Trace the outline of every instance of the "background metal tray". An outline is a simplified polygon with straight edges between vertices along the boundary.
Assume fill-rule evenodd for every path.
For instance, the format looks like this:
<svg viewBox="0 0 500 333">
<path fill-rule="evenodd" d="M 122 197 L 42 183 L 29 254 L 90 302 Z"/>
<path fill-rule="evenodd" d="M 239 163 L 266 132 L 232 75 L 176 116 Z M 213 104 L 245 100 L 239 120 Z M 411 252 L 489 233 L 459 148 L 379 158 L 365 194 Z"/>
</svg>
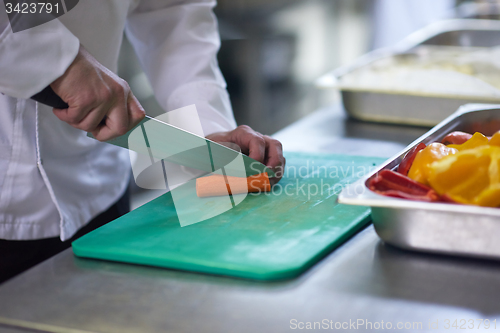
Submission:
<svg viewBox="0 0 500 333">
<path fill-rule="evenodd" d="M 496 130 L 500 129 L 500 105 L 469 104 L 462 106 L 459 110 L 411 144 L 403 151 L 387 161 L 380 167 L 365 177 L 345 188 L 339 196 L 338 201 L 344 204 L 371 206 L 373 223 L 376 231 L 382 240 L 388 243 L 402 248 L 420 251 L 442 253 L 453 255 L 500 259 L 500 209 L 465 205 L 459 205 L 440 203 L 429 203 L 393 198 L 379 195 L 367 188 L 367 181 L 382 169 L 393 169 L 400 163 L 406 153 L 420 142 L 429 143 L 442 140 L 446 134 L 456 130 L 467 131 L 480 131 L 487 135 L 491 135 Z"/>
<path fill-rule="evenodd" d="M 396 123 L 416 125 L 433 126 L 448 116 L 460 106 L 466 103 L 499 103 L 497 101 L 468 97 L 461 99 L 445 97 L 430 97 L 415 92 L 414 94 L 388 93 L 366 90 L 340 90 L 346 111 L 352 116 L 359 119 L 371 121 Z M 376 60 L 407 52 L 416 47 L 423 45 L 475 47 L 491 47 L 500 45 L 500 22 L 492 20 L 456 19 L 438 22 L 430 25 L 409 36 L 393 47 L 375 50 L 359 58 L 353 63 L 347 66 L 341 67 L 319 78 L 316 82 L 316 86 L 320 88 L 329 89 L 336 87 L 338 78 L 354 70 L 368 65 Z"/>
</svg>

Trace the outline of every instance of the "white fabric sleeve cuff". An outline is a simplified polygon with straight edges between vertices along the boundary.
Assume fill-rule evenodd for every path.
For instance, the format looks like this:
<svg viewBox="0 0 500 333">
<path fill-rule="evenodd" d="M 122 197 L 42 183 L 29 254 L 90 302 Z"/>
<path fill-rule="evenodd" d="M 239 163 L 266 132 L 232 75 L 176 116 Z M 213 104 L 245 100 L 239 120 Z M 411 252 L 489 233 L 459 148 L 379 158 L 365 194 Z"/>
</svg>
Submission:
<svg viewBox="0 0 500 333">
<path fill-rule="evenodd" d="M 39 92 L 63 74 L 73 61 L 78 53 L 80 45 L 79 39 L 75 36 L 58 20 L 54 20 L 33 28 L 14 33 L 9 25 L 0 35 L 0 92 L 16 98 L 27 99 Z"/>
</svg>

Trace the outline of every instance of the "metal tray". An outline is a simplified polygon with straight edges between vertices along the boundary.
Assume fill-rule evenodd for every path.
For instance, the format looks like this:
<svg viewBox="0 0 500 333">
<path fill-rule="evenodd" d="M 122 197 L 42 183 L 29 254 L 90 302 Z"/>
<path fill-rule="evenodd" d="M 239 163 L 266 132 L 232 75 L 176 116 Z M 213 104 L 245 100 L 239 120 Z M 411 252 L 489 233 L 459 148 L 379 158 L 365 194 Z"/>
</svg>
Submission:
<svg viewBox="0 0 500 333">
<path fill-rule="evenodd" d="M 500 259 L 500 208 L 486 208 L 477 206 L 422 202 L 393 198 L 380 195 L 368 189 L 367 183 L 378 171 L 385 169 L 392 169 L 399 165 L 406 153 L 420 142 L 429 143 L 442 140 L 446 134 L 456 130 L 467 131 L 482 131 L 489 136 L 495 131 L 494 127 L 500 126 L 500 105 L 474 104 L 469 104 L 463 106 L 457 111 L 421 137 L 412 143 L 408 147 L 362 179 L 346 187 L 339 196 L 338 201 L 344 204 L 371 206 L 373 223 L 377 233 L 382 240 L 389 244 L 406 249 L 428 252 L 442 253 L 452 255 Z"/>
<path fill-rule="evenodd" d="M 389 92 L 385 93 L 374 90 L 347 90 L 340 90 L 346 111 L 352 116 L 362 120 L 429 126 L 434 126 L 453 112 L 461 105 L 468 103 L 499 103 L 499 100 L 469 97 L 459 98 L 451 98 L 447 96 L 426 96 L 418 92 L 410 93 Z M 341 67 L 319 78 L 316 82 L 317 88 L 331 89 L 337 87 L 338 78 L 350 72 L 367 65 L 381 58 L 389 57 L 408 52 L 414 48 L 423 45 L 477 47 L 491 47 L 500 45 L 500 21 L 492 20 L 457 19 L 438 22 L 430 25 L 412 34 L 393 47 L 375 50 L 359 58 L 350 65 Z"/>
</svg>

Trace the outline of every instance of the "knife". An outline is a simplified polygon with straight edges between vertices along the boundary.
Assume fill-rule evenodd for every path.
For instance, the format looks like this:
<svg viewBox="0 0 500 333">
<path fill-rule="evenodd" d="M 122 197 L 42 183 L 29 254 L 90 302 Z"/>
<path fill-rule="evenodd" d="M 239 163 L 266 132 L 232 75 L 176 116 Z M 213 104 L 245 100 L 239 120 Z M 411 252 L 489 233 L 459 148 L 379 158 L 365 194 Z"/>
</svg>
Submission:
<svg viewBox="0 0 500 333">
<path fill-rule="evenodd" d="M 142 121 L 127 133 L 119 137 L 106 141 L 107 143 L 134 151 L 140 154 L 148 156 L 153 163 L 163 160 L 180 165 L 210 173 L 222 169 L 225 174 L 229 176 L 241 177 L 243 171 L 240 163 L 231 163 L 239 158 L 243 160 L 244 171 L 247 177 L 261 173 L 267 172 L 270 178 L 275 177 L 275 173 L 263 164 L 241 153 L 210 140 L 146 115 Z M 69 106 L 49 86 L 31 98 L 35 100 L 52 107 L 64 109 Z M 95 139 L 92 134 L 88 132 L 87 137 Z"/>
</svg>

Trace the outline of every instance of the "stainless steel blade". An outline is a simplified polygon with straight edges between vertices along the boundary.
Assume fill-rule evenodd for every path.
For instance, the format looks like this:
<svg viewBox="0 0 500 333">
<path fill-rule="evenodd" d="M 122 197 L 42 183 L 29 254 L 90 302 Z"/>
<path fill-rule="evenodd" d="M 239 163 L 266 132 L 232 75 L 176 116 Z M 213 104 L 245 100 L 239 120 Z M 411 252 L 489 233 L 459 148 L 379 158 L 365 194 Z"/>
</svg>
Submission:
<svg viewBox="0 0 500 333">
<path fill-rule="evenodd" d="M 228 164 L 240 156 L 242 157 L 247 177 L 253 175 L 265 172 L 271 177 L 275 176 L 273 171 L 261 163 L 241 153 L 217 143 L 174 126 L 154 118 L 146 116 L 138 125 L 124 135 L 105 142 L 118 146 L 135 151 L 140 154 L 148 156 L 155 161 L 164 160 L 191 168 L 208 172 L 212 172 L 224 168 L 226 174 L 233 176 L 241 176 L 242 170 L 233 170 Z M 89 132 L 88 136 L 95 139 Z"/>
</svg>

